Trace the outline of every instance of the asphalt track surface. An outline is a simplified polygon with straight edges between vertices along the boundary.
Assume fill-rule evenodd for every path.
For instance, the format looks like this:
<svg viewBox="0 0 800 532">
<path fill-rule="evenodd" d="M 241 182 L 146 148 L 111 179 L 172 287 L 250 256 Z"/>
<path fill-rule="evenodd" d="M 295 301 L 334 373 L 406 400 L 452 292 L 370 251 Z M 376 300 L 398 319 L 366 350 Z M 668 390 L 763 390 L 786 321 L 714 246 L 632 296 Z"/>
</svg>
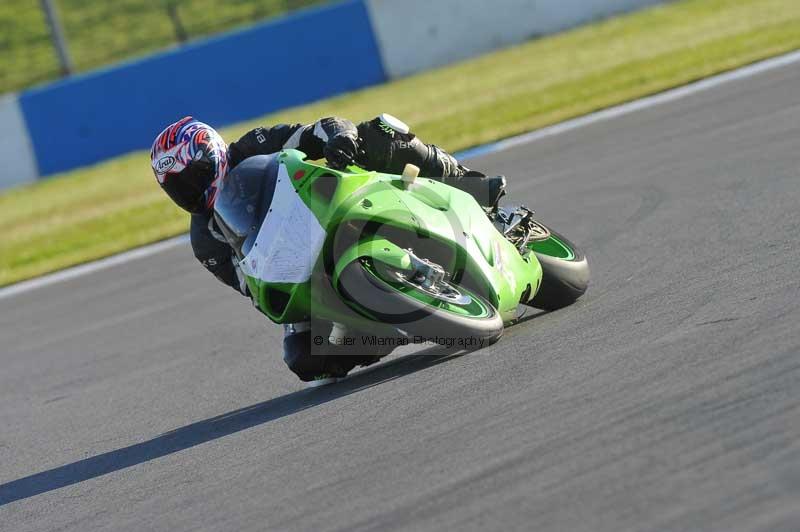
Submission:
<svg viewBox="0 0 800 532">
<path fill-rule="evenodd" d="M 594 275 L 587 297 L 567 310 L 535 314 L 509 329 L 498 344 L 477 353 L 402 352 L 331 387 L 305 391 L 280 361 L 280 328 L 265 322 L 245 301 L 212 280 L 185 246 L 0 301 L 0 528 L 4 530 L 434 530 L 711 530 L 796 531 L 800 527 L 800 286 L 800 65 L 794 65 L 472 161 L 473 166 L 508 174 L 513 197 L 536 208 L 541 218 L 585 247 Z"/>
</svg>

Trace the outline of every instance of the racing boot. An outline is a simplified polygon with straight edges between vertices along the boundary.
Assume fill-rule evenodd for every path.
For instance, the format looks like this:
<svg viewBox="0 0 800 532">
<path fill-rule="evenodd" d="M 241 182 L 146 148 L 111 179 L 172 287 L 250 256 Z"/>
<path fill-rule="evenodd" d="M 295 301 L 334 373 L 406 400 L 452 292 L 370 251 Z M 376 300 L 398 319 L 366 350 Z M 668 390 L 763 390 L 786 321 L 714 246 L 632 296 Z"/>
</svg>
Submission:
<svg viewBox="0 0 800 532">
<path fill-rule="evenodd" d="M 327 345 L 320 331 L 313 331 L 311 322 L 284 324 L 283 355 L 284 361 L 291 371 L 295 373 L 302 381 L 316 383 L 315 385 L 328 384 L 346 376 L 347 374 L 356 364 L 346 357 L 337 356 L 334 352 L 336 350 L 335 346 Z"/>
</svg>

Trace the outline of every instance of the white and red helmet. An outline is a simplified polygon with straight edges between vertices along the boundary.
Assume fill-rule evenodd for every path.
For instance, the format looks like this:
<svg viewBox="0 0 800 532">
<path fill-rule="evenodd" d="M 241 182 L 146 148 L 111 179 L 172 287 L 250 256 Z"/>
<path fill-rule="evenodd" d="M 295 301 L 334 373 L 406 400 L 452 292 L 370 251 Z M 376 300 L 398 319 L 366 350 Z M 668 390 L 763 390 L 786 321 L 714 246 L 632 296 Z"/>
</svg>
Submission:
<svg viewBox="0 0 800 532">
<path fill-rule="evenodd" d="M 228 147 L 220 135 L 211 127 L 190 117 L 186 117 L 169 126 L 156 137 L 151 150 L 151 161 L 153 172 L 160 185 L 176 204 L 191 213 L 200 213 L 213 208 L 220 180 L 224 178 L 228 169 Z"/>
</svg>

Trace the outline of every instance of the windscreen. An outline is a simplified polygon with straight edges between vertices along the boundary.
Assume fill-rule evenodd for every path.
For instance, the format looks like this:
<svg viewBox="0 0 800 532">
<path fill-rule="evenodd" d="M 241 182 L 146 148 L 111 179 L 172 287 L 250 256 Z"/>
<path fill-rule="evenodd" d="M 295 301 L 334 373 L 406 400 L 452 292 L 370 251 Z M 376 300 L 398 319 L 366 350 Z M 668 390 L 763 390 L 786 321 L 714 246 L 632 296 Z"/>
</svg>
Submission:
<svg viewBox="0 0 800 532">
<path fill-rule="evenodd" d="M 278 168 L 278 156 L 273 154 L 250 157 L 237 166 L 223 179 L 215 201 L 214 212 L 216 222 L 226 239 L 240 259 L 248 253 L 253 244 L 273 198 Z"/>
</svg>

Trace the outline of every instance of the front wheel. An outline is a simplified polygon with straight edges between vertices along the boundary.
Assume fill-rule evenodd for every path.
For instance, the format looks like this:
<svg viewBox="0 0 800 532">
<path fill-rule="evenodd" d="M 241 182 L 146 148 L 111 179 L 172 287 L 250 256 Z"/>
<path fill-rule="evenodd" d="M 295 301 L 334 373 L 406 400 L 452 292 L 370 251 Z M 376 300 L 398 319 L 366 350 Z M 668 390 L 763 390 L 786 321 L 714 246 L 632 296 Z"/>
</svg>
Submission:
<svg viewBox="0 0 800 532">
<path fill-rule="evenodd" d="M 528 248 L 534 252 L 542 267 L 543 273 L 541 286 L 535 296 L 528 304 L 532 306 L 546 310 L 555 310 L 569 305 L 573 303 L 584 294 L 588 286 L 590 274 L 586 257 L 578 247 L 562 235 L 548 228 L 549 234 L 548 238 L 528 244 Z"/>
<path fill-rule="evenodd" d="M 361 314 L 380 322 L 389 324 L 406 333 L 411 339 L 433 341 L 445 345 L 470 349 L 491 344 L 499 339 L 503 331 L 503 322 L 498 312 L 491 303 L 473 292 L 444 280 L 431 284 L 416 279 L 406 271 L 393 268 L 367 257 L 349 263 L 339 276 L 339 291 L 351 306 Z"/>
</svg>

